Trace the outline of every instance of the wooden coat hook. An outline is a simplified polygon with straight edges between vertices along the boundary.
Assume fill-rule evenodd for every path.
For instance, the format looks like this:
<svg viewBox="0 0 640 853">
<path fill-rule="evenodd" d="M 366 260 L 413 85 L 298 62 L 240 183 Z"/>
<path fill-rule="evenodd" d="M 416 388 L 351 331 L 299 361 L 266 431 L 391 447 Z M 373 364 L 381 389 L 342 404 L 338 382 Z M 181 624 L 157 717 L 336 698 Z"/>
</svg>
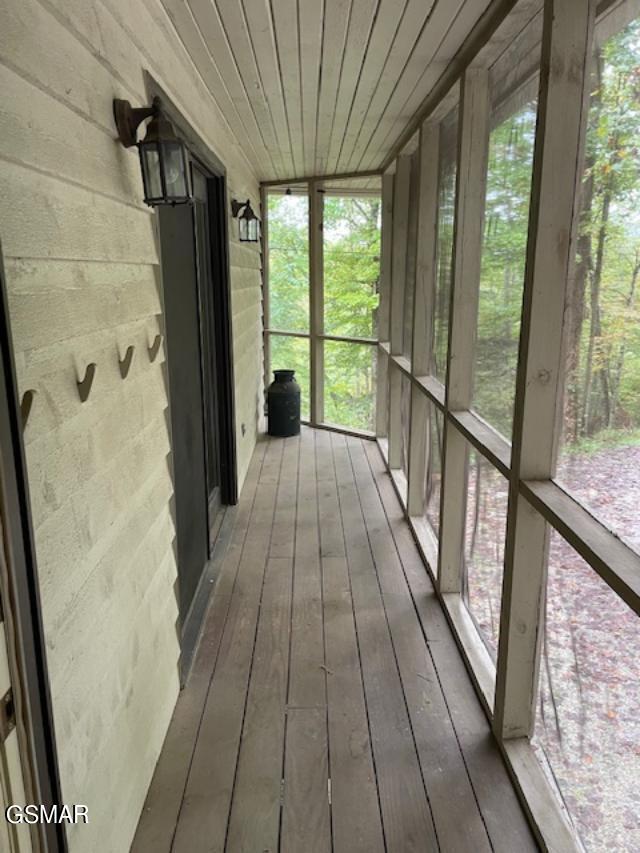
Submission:
<svg viewBox="0 0 640 853">
<path fill-rule="evenodd" d="M 33 401 L 36 391 L 32 389 L 29 389 L 23 394 L 20 406 L 21 410 L 22 424 L 23 430 L 26 426 L 33 403 Z"/>
<path fill-rule="evenodd" d="M 126 378 L 129 372 L 132 363 L 134 352 L 135 346 L 131 345 L 127 347 L 124 357 L 122 358 L 119 357 L 119 366 L 122 379 Z"/>
<path fill-rule="evenodd" d="M 77 379 L 77 386 L 81 402 L 85 402 L 89 397 L 94 379 L 96 370 L 96 363 L 89 363 L 86 368 L 83 380 Z"/>
<path fill-rule="evenodd" d="M 148 351 L 149 357 L 150 362 L 154 362 L 156 358 L 159 351 L 162 340 L 162 334 L 157 334 L 154 339 L 153 343 L 148 347 Z"/>
</svg>

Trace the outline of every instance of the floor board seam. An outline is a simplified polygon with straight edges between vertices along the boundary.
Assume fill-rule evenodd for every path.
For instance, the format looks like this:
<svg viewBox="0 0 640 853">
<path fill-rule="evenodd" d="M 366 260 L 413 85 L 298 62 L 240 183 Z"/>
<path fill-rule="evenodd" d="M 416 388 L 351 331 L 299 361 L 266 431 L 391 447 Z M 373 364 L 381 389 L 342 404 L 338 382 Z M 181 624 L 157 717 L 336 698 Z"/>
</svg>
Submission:
<svg viewBox="0 0 640 853">
<path fill-rule="evenodd" d="M 385 621 L 401 689 L 417 762 L 423 786 L 438 850 L 441 848 L 429 793 L 426 782 L 418 748 L 413 722 L 406 693 L 406 690 L 400 667 L 396 646 L 388 616 L 387 608 L 381 582 L 380 581 L 378 565 L 371 540 L 370 532 L 362 503 L 358 481 L 351 451 L 352 442 L 347 441 L 347 450 L 353 475 L 353 480 L 358 500 L 373 564 Z M 360 441 L 362 451 L 366 460 L 366 454 Z"/>
<path fill-rule="evenodd" d="M 283 750 L 280 775 L 281 783 L 280 805 L 278 827 L 278 852 L 281 848 L 285 790 L 285 773 L 287 745 L 288 717 L 287 710 L 289 706 L 291 668 L 293 633 L 293 613 L 295 589 L 297 529 L 300 486 L 300 468 L 301 442 L 298 437 L 297 443 L 296 476 L 296 488 L 295 509 L 293 523 L 293 547 L 291 581 L 291 589 L 289 613 L 289 643 L 287 663 L 287 681 L 286 685 L 283 742 Z"/>
<path fill-rule="evenodd" d="M 342 503 L 340 499 L 340 491 L 338 487 L 338 481 L 335 457 L 334 435 L 332 433 L 331 440 L 332 458 L 340 520 L 345 548 L 345 554 L 353 623 L 357 649 L 364 705 L 366 715 L 372 763 L 374 774 L 384 849 L 388 851 L 388 846 L 381 799 L 376 760 L 373 744 L 369 706 L 369 701 L 365 687 L 365 682 L 362 661 L 361 644 L 356 617 L 351 576 L 351 569 L 346 542 L 345 524 L 342 511 Z"/>
<path fill-rule="evenodd" d="M 278 478 L 274 504 L 272 508 L 268 542 L 265 553 L 260 592 L 257 608 L 256 621 L 251 652 L 251 660 L 247 677 L 239 739 L 235 759 L 235 763 L 225 830 L 223 851 L 227 849 L 228 839 L 235 794 L 240 755 L 242 747 L 250 688 L 254 670 L 256 644 L 262 613 L 262 605 L 266 578 L 269 565 L 269 551 L 274 528 L 275 512 L 282 468 L 282 463 L 284 452 L 284 442 L 280 449 L 278 468 Z"/>
<path fill-rule="evenodd" d="M 220 635 L 220 639 L 204 699 L 192 750 L 181 798 L 178 812 L 170 844 L 170 853 L 172 853 L 183 807 L 194 758 L 196 751 L 209 694 L 216 670 L 223 638 L 226 627 L 242 555 L 250 527 L 250 523 L 254 508 L 259 481 L 266 454 L 266 448 L 262 456 L 259 469 L 256 476 L 255 488 L 251 500 L 251 504 L 243 537 L 241 552 L 235 570 L 233 585 L 228 599 L 223 626 Z M 213 599 L 207 611 L 207 618 L 210 616 Z M 186 690 L 188 685 L 184 685 Z"/>
<path fill-rule="evenodd" d="M 320 505 L 318 485 L 318 456 L 317 431 L 314 431 L 314 460 L 316 507 L 316 519 L 318 531 L 318 558 L 320 574 L 320 593 L 322 624 L 323 650 L 323 663 L 325 703 L 325 721 L 327 749 L 327 764 L 329 823 L 331 850 L 334 850 L 334 838 L 333 811 L 331 797 L 331 744 L 329 720 L 329 701 L 325 617 L 325 609 L 324 590 L 325 586 L 323 557 L 322 556 L 322 538 L 320 522 Z"/>
<path fill-rule="evenodd" d="M 424 639 L 427 652 L 431 660 L 443 700 L 447 710 L 456 741 L 470 786 L 491 850 L 495 850 L 495 846 L 487 825 L 485 817 L 478 798 L 477 791 L 470 773 L 468 764 L 452 714 L 450 704 L 443 686 L 439 670 L 434 659 L 426 629 L 419 612 L 411 584 L 408 579 L 393 527 L 389 519 L 386 503 L 380 490 L 377 477 L 372 467 L 369 454 L 365 452 L 368 465 L 386 517 L 389 530 L 398 557 L 420 629 Z M 382 460 L 383 459 L 380 449 L 376 448 Z M 394 490 L 393 497 L 398 500 Z"/>
</svg>

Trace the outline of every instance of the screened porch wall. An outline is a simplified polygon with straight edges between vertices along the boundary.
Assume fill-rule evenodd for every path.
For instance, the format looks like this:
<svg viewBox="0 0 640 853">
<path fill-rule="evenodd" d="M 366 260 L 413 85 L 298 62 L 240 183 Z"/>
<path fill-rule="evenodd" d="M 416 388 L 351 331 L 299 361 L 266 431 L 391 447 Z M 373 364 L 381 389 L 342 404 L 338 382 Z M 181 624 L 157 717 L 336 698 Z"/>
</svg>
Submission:
<svg viewBox="0 0 640 853">
<path fill-rule="evenodd" d="M 640 831 L 633 809 L 640 774 L 635 717 L 640 651 L 640 565 L 636 490 L 629 478 L 637 448 L 636 414 L 631 397 L 640 343 L 635 335 L 634 260 L 637 250 L 633 165 L 623 172 L 640 138 L 640 121 L 627 80 L 638 59 L 639 7 L 631 2 L 607 4 L 519 2 L 418 129 L 417 149 L 402 149 L 383 176 L 382 270 L 378 364 L 377 442 L 479 692 L 544 849 L 627 849 L 640 844 Z M 614 219 L 605 239 L 598 242 L 603 200 L 608 198 Z M 593 276 L 599 274 L 601 330 L 594 330 Z M 581 281 L 586 305 L 576 334 L 576 291 Z M 603 377 L 608 363 L 623 367 L 608 373 L 620 396 L 608 392 Z M 586 254 L 590 247 L 601 252 L 595 274 Z M 551 63 L 553 54 L 566 57 L 562 68 Z"/>
</svg>

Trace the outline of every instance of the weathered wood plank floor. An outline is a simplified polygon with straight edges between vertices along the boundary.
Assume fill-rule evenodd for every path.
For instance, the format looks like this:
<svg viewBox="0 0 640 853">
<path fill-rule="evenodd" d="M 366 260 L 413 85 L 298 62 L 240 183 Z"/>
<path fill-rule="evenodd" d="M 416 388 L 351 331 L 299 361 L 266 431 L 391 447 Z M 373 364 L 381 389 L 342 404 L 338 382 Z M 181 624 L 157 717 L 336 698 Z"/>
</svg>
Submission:
<svg viewBox="0 0 640 853">
<path fill-rule="evenodd" d="M 180 696 L 133 844 L 134 853 L 245 851 L 249 853 L 360 853 L 428 851 L 525 853 L 536 847 L 449 629 L 416 548 L 376 444 L 307 428 L 300 438 L 259 442 L 238 507 L 234 529 L 189 683 Z"/>
</svg>

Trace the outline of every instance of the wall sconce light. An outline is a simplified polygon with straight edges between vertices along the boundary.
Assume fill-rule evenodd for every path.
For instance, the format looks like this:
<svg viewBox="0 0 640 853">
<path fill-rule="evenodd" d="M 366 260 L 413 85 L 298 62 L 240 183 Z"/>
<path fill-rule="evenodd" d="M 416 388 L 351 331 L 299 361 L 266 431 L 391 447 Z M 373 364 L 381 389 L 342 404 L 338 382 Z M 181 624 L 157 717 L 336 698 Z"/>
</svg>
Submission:
<svg viewBox="0 0 640 853">
<path fill-rule="evenodd" d="M 138 145 L 143 181 L 145 203 L 150 206 L 183 204 L 193 201 L 191 184 L 188 153 L 185 145 L 177 136 L 171 123 L 163 113 L 160 99 L 155 97 L 150 107 L 132 108 L 128 101 L 114 98 L 114 115 L 120 141 L 126 148 Z M 141 123 L 151 117 L 144 139 L 137 141 L 137 130 Z"/>
<path fill-rule="evenodd" d="M 242 242 L 258 242 L 259 238 L 259 221 L 253 211 L 249 199 L 243 202 L 232 200 L 231 205 L 232 217 L 238 219 L 239 239 Z"/>
</svg>

